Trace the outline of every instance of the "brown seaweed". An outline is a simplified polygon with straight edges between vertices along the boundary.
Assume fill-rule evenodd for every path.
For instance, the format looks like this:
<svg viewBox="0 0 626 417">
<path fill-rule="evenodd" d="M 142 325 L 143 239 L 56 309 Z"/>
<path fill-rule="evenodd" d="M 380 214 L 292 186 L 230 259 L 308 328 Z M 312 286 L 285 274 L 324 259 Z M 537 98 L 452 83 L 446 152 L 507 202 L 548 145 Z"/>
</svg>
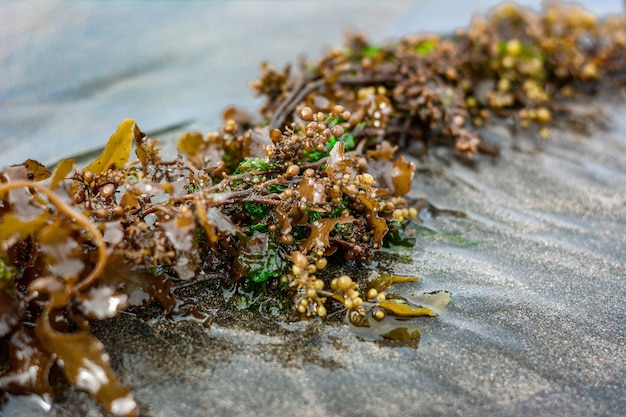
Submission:
<svg viewBox="0 0 626 417">
<path fill-rule="evenodd" d="M 234 107 L 227 110 L 220 130 L 206 134 L 188 132 L 178 139 L 179 157 L 171 162 L 161 159 L 157 142 L 146 136 L 132 119 L 123 120 L 99 157 L 80 169 L 73 160 L 62 160 L 53 173 L 34 160 L 0 170 L 0 346 L 7 350 L 10 364 L 0 377 L 0 392 L 52 396 L 50 373 L 60 369 L 70 383 L 85 391 L 112 413 L 130 416 L 138 412 L 131 391 L 116 378 L 103 345 L 90 332 L 90 321 L 111 319 L 123 311 L 158 302 L 170 316 L 181 306 L 172 288 L 209 277 L 231 284 L 261 287 L 266 297 L 287 297 L 290 308 L 282 318 L 306 319 L 343 311 L 354 332 L 367 339 L 419 341 L 419 332 L 409 318 L 442 314 L 451 298 L 448 292 L 402 297 L 389 292 L 393 284 L 418 279 L 373 272 L 367 280 L 327 273 L 329 263 L 348 260 L 365 267 L 383 245 L 412 244 L 406 229 L 419 213 L 404 196 L 411 190 L 416 167 L 398 151 L 408 145 L 426 150 L 435 146 L 451 146 L 460 157 L 469 158 L 481 153 L 497 156 L 497 150 L 482 144 L 476 127 L 502 116 L 545 137 L 556 113 L 567 117 L 567 99 L 591 91 L 601 83 L 611 83 L 626 70 L 626 19 L 613 16 L 602 21 L 576 5 L 548 3 L 542 14 L 505 4 L 449 38 L 432 35 L 411 35 L 386 45 L 372 45 L 361 35 L 350 35 L 343 49 L 332 49 L 316 63 L 307 63 L 299 73 L 289 66 L 282 71 L 263 63 L 259 80 L 252 83 L 254 91 L 265 98 L 259 126 L 252 123 L 253 117 Z M 133 147 L 138 160 L 130 159 Z"/>
</svg>

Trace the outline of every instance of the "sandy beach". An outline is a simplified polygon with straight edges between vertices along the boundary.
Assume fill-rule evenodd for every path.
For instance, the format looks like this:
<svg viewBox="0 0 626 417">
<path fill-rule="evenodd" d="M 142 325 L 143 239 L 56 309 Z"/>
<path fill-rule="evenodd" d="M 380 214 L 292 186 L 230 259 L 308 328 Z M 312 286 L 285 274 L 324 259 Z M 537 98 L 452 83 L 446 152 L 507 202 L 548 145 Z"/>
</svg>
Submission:
<svg viewBox="0 0 626 417">
<path fill-rule="evenodd" d="M 404 295 L 448 289 L 453 295 L 447 313 L 413 321 L 420 331 L 419 347 L 360 340 L 347 325 L 320 322 L 279 323 L 226 305 L 211 283 L 199 283 L 187 289 L 198 295 L 198 309 L 215 316 L 209 329 L 193 321 L 145 320 L 130 313 L 93 325 L 93 332 L 104 344 L 123 383 L 131 386 L 143 416 L 201 416 L 297 415 L 297 416 L 621 416 L 626 412 L 626 99 L 623 91 L 602 92 L 592 99 L 575 104 L 590 135 L 558 123 L 546 139 L 523 131 L 514 135 L 502 123 L 488 126 L 480 133 L 501 150 L 499 157 L 479 156 L 470 164 L 452 157 L 449 150 L 435 149 L 427 157 L 406 156 L 418 167 L 410 198 L 427 200 L 436 210 L 422 212 L 421 224 L 425 228 L 410 256 L 411 262 L 397 262 L 397 274 L 419 274 L 420 282 L 398 285 L 395 291 Z M 319 10 L 309 3 L 286 7 L 277 15 L 259 8 L 237 22 L 238 8 L 248 3 L 194 3 L 184 10 L 147 7 L 133 32 L 137 36 L 124 41 L 128 16 L 140 12 L 131 3 L 118 3 L 103 17 L 96 3 L 40 5 L 44 9 L 32 12 L 15 3 L 0 4 L 0 15 L 6 20 L 8 11 L 31 19 L 0 32 L 3 41 L 19 42 L 25 58 L 19 62 L 17 45 L 0 54 L 0 66 L 14 83 L 0 88 L 0 164 L 20 163 L 27 156 L 49 164 L 70 154 L 80 154 L 100 147 L 123 117 L 134 117 L 145 131 L 163 131 L 159 136 L 170 149 L 179 132 L 193 129 L 208 130 L 218 121 L 223 106 L 234 103 L 253 109 L 257 104 L 245 84 L 258 74 L 258 62 L 272 57 L 267 48 L 282 48 L 275 64 L 340 43 L 342 27 L 368 29 L 374 39 L 387 39 L 407 30 L 411 15 L 420 21 L 420 3 L 390 2 L 387 6 L 376 4 L 376 14 L 356 6 L 357 3 L 323 4 Z M 47 413 L 33 398 L 10 398 L 0 416 L 101 416 L 109 415 L 84 393 L 59 380 L 55 385 L 63 394 Z M 286 39 L 285 30 L 299 26 L 302 19 L 323 19 L 327 29 L 316 42 Z M 253 29 L 225 32 L 230 18 L 234 25 L 262 19 L 266 29 L 257 46 L 247 44 L 246 56 L 236 46 L 259 40 L 250 38 Z M 74 44 L 67 40 L 79 32 L 85 36 L 75 56 L 67 52 L 75 74 L 55 59 L 44 62 Z M 56 18 L 71 8 L 76 14 L 73 25 L 34 28 L 43 19 Z M 85 31 L 94 22 L 120 31 L 115 36 Z M 605 12 L 619 12 L 622 2 L 598 2 Z M 38 66 L 47 75 L 22 75 L 26 65 Z M 159 30 L 145 26 L 149 19 L 166 19 Z M 475 1 L 467 10 L 484 10 L 492 3 Z M 96 54 L 104 37 L 110 48 L 107 54 Z M 186 36 L 187 48 L 179 48 L 175 35 Z M 454 15 L 455 25 L 465 25 L 469 17 Z M 215 35 L 204 38 L 194 24 Z M 124 55 L 129 63 L 113 64 Z"/>
</svg>

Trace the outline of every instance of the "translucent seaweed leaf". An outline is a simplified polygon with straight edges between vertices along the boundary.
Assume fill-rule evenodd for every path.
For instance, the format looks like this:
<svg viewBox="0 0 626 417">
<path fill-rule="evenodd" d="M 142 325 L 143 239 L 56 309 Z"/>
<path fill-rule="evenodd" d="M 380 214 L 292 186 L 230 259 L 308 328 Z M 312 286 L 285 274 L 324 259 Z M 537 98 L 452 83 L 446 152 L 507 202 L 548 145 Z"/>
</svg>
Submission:
<svg viewBox="0 0 626 417">
<path fill-rule="evenodd" d="M 433 317 L 437 315 L 435 312 L 426 307 L 412 305 L 401 302 L 396 299 L 391 300 L 380 301 L 379 305 L 380 307 L 396 315 L 403 317 L 409 317 L 428 316 Z"/>
<path fill-rule="evenodd" d="M 33 204 L 35 197 L 32 191 L 32 187 L 20 186 L 13 188 L 11 183 L 34 184 L 39 184 L 29 180 L 29 173 L 27 169 L 24 165 L 14 165 L 12 166 L 5 166 L 1 172 L 5 178 L 9 180 L 8 183 L 0 184 L 0 188 L 7 191 L 0 192 L 0 199 L 7 199 L 12 207 L 11 213 L 24 221 L 33 219 L 37 217 L 41 214 L 42 209 L 39 204 Z"/>
<path fill-rule="evenodd" d="M 350 162 L 346 159 L 344 155 L 345 149 L 345 143 L 340 141 L 334 145 L 329 153 L 329 157 L 325 166 L 324 171 L 328 176 L 332 176 L 334 173 L 341 172 L 345 168 L 350 165 Z"/>
<path fill-rule="evenodd" d="M 48 313 L 47 311 L 38 319 L 35 332 L 45 349 L 57 356 L 57 362 L 62 368 L 69 381 L 79 388 L 92 394 L 94 398 L 114 414 L 129 416 L 134 416 L 137 412 L 137 405 L 128 387 L 121 384 L 117 379 L 110 367 L 110 360 L 108 354 L 104 351 L 103 346 L 98 340 L 84 331 L 68 334 L 57 332 L 50 325 Z"/>
<path fill-rule="evenodd" d="M 80 296 L 81 302 L 79 306 L 80 311 L 87 317 L 94 318 L 101 320 L 114 317 L 128 306 L 129 295 L 115 292 L 113 288 L 106 286 L 90 287 L 86 294 Z"/>
<path fill-rule="evenodd" d="M 267 159 L 267 155 L 264 150 L 272 145 L 269 133 L 269 127 L 264 127 L 262 128 L 258 128 L 250 131 L 250 135 L 244 136 L 243 149 L 243 156 L 246 158 L 256 158 Z"/>
<path fill-rule="evenodd" d="M 324 184 L 311 177 L 303 177 L 298 186 L 297 190 L 301 199 L 303 199 L 312 204 L 321 204 L 325 202 L 327 197 Z"/>
<path fill-rule="evenodd" d="M 416 167 L 412 163 L 407 161 L 402 155 L 393 163 L 392 174 L 392 180 L 394 189 L 392 191 L 392 196 L 401 196 L 407 194 L 411 189 L 412 182 Z"/>
<path fill-rule="evenodd" d="M 364 317 L 361 317 L 357 324 L 350 319 L 348 314 L 346 318 L 350 331 L 358 337 L 364 340 L 371 341 L 385 341 L 398 342 L 404 346 L 410 346 L 417 348 L 421 337 L 417 321 L 405 318 L 401 318 L 390 315 L 386 315 L 381 319 L 374 318 L 372 310 L 369 310 Z"/>
<path fill-rule="evenodd" d="M 386 333 L 382 333 L 381 336 L 385 339 L 393 340 L 395 341 L 420 339 L 420 333 L 418 329 L 410 329 L 407 327 L 400 326 L 402 327 L 396 327 Z"/>
<path fill-rule="evenodd" d="M 365 217 L 369 226 L 373 231 L 373 239 L 377 247 L 382 247 L 384 237 L 389 229 L 386 221 L 377 215 L 378 205 L 378 201 L 364 193 L 359 193 L 356 197 L 358 201 L 362 203 L 366 210 Z"/>
<path fill-rule="evenodd" d="M 10 392 L 16 394 L 35 393 L 39 395 L 52 394 L 52 388 L 48 380 L 49 371 L 54 361 L 52 353 L 48 352 L 32 334 L 28 329 L 21 328 L 12 335 L 8 345 L 9 355 L 11 358 L 11 366 L 0 378 L 0 391 Z"/>
<path fill-rule="evenodd" d="M 410 295 L 405 298 L 409 301 L 414 304 L 428 306 L 429 309 L 439 315 L 443 314 L 446 310 L 451 300 L 451 292 L 443 290 L 433 292 L 420 294 L 421 295 Z"/>
<path fill-rule="evenodd" d="M 113 308 L 121 308 L 116 303 L 124 303 L 130 306 L 140 306 L 145 305 L 155 300 L 159 301 L 166 311 L 170 311 L 175 305 L 176 301 L 171 292 L 171 281 L 167 280 L 165 276 L 152 273 L 142 266 L 137 266 L 130 262 L 126 262 L 122 254 L 118 253 L 110 256 L 106 266 L 98 280 L 97 288 L 110 288 L 116 291 L 105 290 L 97 295 L 101 297 L 110 292 L 110 297 L 118 299 L 106 299 L 100 306 L 93 309 L 89 313 L 105 314 Z M 92 297 L 88 292 L 87 297 Z"/>
<path fill-rule="evenodd" d="M 237 275 L 258 283 L 265 282 L 270 278 L 279 276 L 283 266 L 283 260 L 278 250 L 278 247 L 272 238 L 265 233 L 255 233 L 253 236 L 242 249 L 236 261 L 235 267 Z"/>
<path fill-rule="evenodd" d="M 85 266 L 82 253 L 82 248 L 70 235 L 71 229 L 63 228 L 59 221 L 42 226 L 38 236 L 42 251 L 46 254 L 46 263 L 48 271 L 54 275 L 67 277 L 78 276 Z"/>
<path fill-rule="evenodd" d="M 120 221 L 114 221 L 112 222 L 107 222 L 103 224 L 103 240 L 112 247 L 118 244 L 123 241 L 124 235 L 124 230 Z"/>
<path fill-rule="evenodd" d="M 390 275 L 393 284 L 394 283 L 402 283 L 419 281 L 420 280 L 419 276 L 412 275 L 408 276 L 396 275 Z"/>
<path fill-rule="evenodd" d="M 52 177 L 50 185 L 50 189 L 54 190 L 59 186 L 60 182 L 64 180 L 70 172 L 71 172 L 75 165 L 75 159 L 65 159 L 58 163 L 56 168 Z"/>
<path fill-rule="evenodd" d="M 50 216 L 47 212 L 42 212 L 40 215 L 29 221 L 24 221 L 11 213 L 4 215 L 0 224 L 0 241 L 6 242 L 13 238 L 23 239 L 37 231 L 49 220 Z"/>
<path fill-rule="evenodd" d="M 379 293 L 387 289 L 396 283 L 402 283 L 419 281 L 420 277 L 414 275 L 408 276 L 393 275 L 386 272 L 380 272 L 373 270 L 367 278 L 365 282 L 367 289 L 376 289 Z"/>
<path fill-rule="evenodd" d="M 192 216 L 185 217 L 181 216 L 169 221 L 162 222 L 161 225 L 168 239 L 177 251 L 188 251 L 192 248 L 193 242 L 193 230 L 195 226 L 195 220 Z"/>
<path fill-rule="evenodd" d="M 104 172 L 111 168 L 122 169 L 128 161 L 130 156 L 130 152 L 135 134 L 135 121 L 132 119 L 126 119 L 118 126 L 117 130 L 110 138 L 106 146 L 101 155 L 84 169 L 84 171 L 96 174 Z"/>
<path fill-rule="evenodd" d="M 120 201 L 120 205 L 126 209 L 127 210 L 137 210 L 141 208 L 141 205 L 137 197 L 132 192 L 126 191 L 128 192 L 125 192 Z"/>
<path fill-rule="evenodd" d="M 138 126 L 135 123 L 133 133 L 135 144 L 135 152 L 142 165 L 142 168 L 145 174 L 149 174 L 149 167 L 153 166 L 160 161 L 159 150 L 157 147 L 159 140 L 154 141 L 146 136 L 146 134 L 140 130 Z"/>
<path fill-rule="evenodd" d="M 330 247 L 330 233 L 337 224 L 345 224 L 353 222 L 355 219 L 351 215 L 338 218 L 327 218 L 314 221 L 311 225 L 311 231 L 309 237 L 301 244 L 302 252 L 309 252 L 322 250 L 323 251 Z"/>
<path fill-rule="evenodd" d="M 199 200 L 196 200 L 196 210 L 197 216 L 200 221 L 211 244 L 215 244 L 218 240 L 220 233 L 226 233 L 234 236 L 237 232 L 237 228 L 232 222 L 229 217 L 225 216 L 218 208 L 211 207 L 206 210 Z"/>
<path fill-rule="evenodd" d="M 27 171 L 27 175 L 26 179 L 36 182 L 42 181 L 50 177 L 51 173 L 47 170 L 45 166 L 37 161 L 31 159 L 27 159 L 23 164 Z"/>
<path fill-rule="evenodd" d="M 179 138 L 177 143 L 177 147 L 182 153 L 187 154 L 193 156 L 197 155 L 200 151 L 202 147 L 206 145 L 206 143 L 202 134 L 202 133 L 193 131 L 195 132 L 186 132 Z"/>
<path fill-rule="evenodd" d="M 451 299 L 451 293 L 447 291 L 437 291 L 418 295 L 412 295 L 406 298 L 398 297 L 385 300 L 378 303 L 380 307 L 400 317 L 409 317 L 428 316 L 433 317 L 444 313 Z"/>
<path fill-rule="evenodd" d="M 381 142 L 381 143 L 377 145 L 375 150 L 367 150 L 366 153 L 367 156 L 372 157 L 379 160 L 384 160 L 391 161 L 395 153 L 398 149 L 398 145 L 392 145 L 386 140 Z"/>
</svg>

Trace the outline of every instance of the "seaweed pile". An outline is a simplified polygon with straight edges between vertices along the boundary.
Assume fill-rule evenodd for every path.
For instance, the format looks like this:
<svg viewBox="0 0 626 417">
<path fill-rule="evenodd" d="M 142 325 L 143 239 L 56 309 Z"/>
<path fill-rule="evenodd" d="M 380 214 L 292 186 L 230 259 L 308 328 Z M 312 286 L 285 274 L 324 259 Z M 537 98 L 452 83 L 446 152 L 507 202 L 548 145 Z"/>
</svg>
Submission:
<svg viewBox="0 0 626 417">
<path fill-rule="evenodd" d="M 449 146 L 463 159 L 482 153 L 497 155 L 497 150 L 481 143 L 477 127 L 500 117 L 545 136 L 555 114 L 568 116 L 567 99 L 591 93 L 602 83 L 619 83 L 626 67 L 626 20 L 622 17 L 599 19 L 578 6 L 549 2 L 542 14 L 505 4 L 447 39 L 434 35 L 412 35 L 382 46 L 369 44 L 361 35 L 349 35 L 344 48 L 328 51 L 317 63 L 303 62 L 299 74 L 262 64 L 260 79 L 250 84 L 254 91 L 265 98 L 258 123 L 237 107 L 226 110 L 221 130 L 207 134 L 188 132 L 178 140 L 179 158 L 169 161 L 161 159 L 157 142 L 146 136 L 132 119 L 123 120 L 100 156 L 81 170 L 72 159 L 60 162 L 53 173 L 34 160 L 0 170 L 0 345 L 10 361 L 0 377 L 0 391 L 18 395 L 31 393 L 50 398 L 54 393 L 49 378 L 52 369 L 61 370 L 70 383 L 87 392 L 114 414 L 135 415 L 138 408 L 129 388 L 118 382 L 103 346 L 89 331 L 89 321 L 113 318 L 122 311 L 158 302 L 169 312 L 177 305 L 172 290 L 178 283 L 214 278 L 262 289 L 267 296 L 287 298 L 292 319 L 323 317 L 342 311 L 355 326 L 367 327 L 388 317 L 435 316 L 451 297 L 444 291 L 409 300 L 386 291 L 394 283 L 414 279 L 373 272 L 369 279 L 324 273 L 330 263 L 346 259 L 365 266 L 383 246 L 412 245 L 411 227 L 420 211 L 404 197 L 410 190 L 416 167 L 396 151 L 407 144 L 425 151 L 434 146 Z"/>
</svg>

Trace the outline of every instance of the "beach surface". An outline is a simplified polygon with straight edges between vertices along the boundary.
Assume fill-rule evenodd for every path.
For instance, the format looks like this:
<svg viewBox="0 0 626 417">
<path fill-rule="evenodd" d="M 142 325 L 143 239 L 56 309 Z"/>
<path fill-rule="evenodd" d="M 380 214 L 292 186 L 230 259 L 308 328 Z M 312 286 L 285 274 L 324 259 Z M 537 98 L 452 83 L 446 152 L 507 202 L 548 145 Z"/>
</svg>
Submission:
<svg viewBox="0 0 626 417">
<path fill-rule="evenodd" d="M 92 331 L 105 345 L 117 375 L 132 389 L 143 416 L 209 416 L 289 415 L 308 416 L 620 416 L 626 411 L 626 118 L 626 97 L 616 90 L 576 104 L 577 125 L 559 124 L 546 139 L 525 131 L 514 135 L 503 125 L 493 124 L 480 133 L 484 139 L 501 149 L 499 157 L 480 156 L 470 164 L 454 159 L 448 150 L 434 149 L 425 157 L 407 156 L 418 168 L 410 198 L 425 199 L 438 210 L 424 210 L 420 218 L 423 231 L 407 258 L 394 264 L 396 273 L 420 275 L 421 281 L 394 287 L 403 296 L 447 289 L 453 295 L 447 312 L 439 317 L 412 320 L 422 336 L 418 343 L 369 342 L 358 338 L 347 324 L 320 322 L 278 323 L 250 312 L 233 310 L 207 281 L 186 288 L 197 297 L 199 309 L 214 316 L 209 328 L 193 321 L 145 320 L 140 315 L 126 314 L 94 325 Z M 492 2 L 464 2 L 443 26 L 441 7 L 428 2 L 371 3 L 376 13 L 357 3 L 275 3 L 215 2 L 173 7 L 171 3 L 145 4 L 145 10 L 133 3 L 117 3 L 105 13 L 99 3 L 1 3 L 0 15 L 22 17 L 0 31 L 2 42 L 18 42 L 0 52 L 0 67 L 11 81 L 0 86 L 0 164 L 18 163 L 29 157 L 50 164 L 62 158 L 99 149 L 122 119 L 132 116 L 143 130 L 155 134 L 171 152 L 180 131 L 216 129 L 223 108 L 234 103 L 253 110 L 259 103 L 252 98 L 245 82 L 256 78 L 259 62 L 266 58 L 279 66 L 305 53 L 314 58 L 327 48 L 339 45 L 344 27 L 367 31 L 376 42 L 423 29 L 443 31 L 466 24 L 472 11 L 485 11 Z M 11 397 L 0 416 L 109 416 L 84 393 L 57 380 L 61 395 L 50 411 L 34 398 Z M 620 12 L 621 2 L 597 2 L 598 13 Z"/>
</svg>

